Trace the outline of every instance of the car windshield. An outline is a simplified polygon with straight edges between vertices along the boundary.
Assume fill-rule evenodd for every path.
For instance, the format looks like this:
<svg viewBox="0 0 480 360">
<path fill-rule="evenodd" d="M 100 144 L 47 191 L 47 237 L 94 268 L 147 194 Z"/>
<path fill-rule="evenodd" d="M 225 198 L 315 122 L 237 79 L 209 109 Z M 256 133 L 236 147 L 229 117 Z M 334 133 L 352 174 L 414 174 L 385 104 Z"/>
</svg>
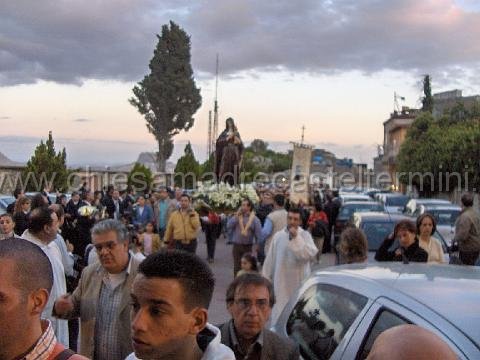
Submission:
<svg viewBox="0 0 480 360">
<path fill-rule="evenodd" d="M 460 210 L 428 210 L 427 212 L 433 215 L 437 223 L 437 225 L 454 225 L 460 213 Z"/>
<path fill-rule="evenodd" d="M 361 227 L 365 234 L 367 238 L 369 251 L 376 251 L 380 246 L 384 240 L 389 234 L 393 232 L 395 224 L 393 221 L 381 221 L 376 222 L 374 221 L 364 222 Z"/>
<path fill-rule="evenodd" d="M 408 197 L 398 196 L 393 196 L 391 197 L 387 197 L 385 201 L 385 205 L 387 206 L 391 206 L 404 207 L 407 203 L 409 199 Z"/>
<path fill-rule="evenodd" d="M 364 204 L 359 204 L 351 205 L 353 204 L 343 206 L 339 214 L 340 219 L 341 218 L 345 218 L 349 219 L 353 214 L 355 212 L 381 211 L 385 210 L 384 209 L 382 205 L 373 203 L 366 203 Z"/>
</svg>

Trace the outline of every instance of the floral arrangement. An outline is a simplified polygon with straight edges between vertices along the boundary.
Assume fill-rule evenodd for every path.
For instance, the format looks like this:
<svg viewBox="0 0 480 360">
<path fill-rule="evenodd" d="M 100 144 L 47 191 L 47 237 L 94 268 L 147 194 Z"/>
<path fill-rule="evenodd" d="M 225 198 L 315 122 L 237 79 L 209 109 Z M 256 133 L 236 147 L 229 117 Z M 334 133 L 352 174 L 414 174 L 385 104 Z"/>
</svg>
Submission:
<svg viewBox="0 0 480 360">
<path fill-rule="evenodd" d="M 256 191 L 252 184 L 242 184 L 238 186 L 230 186 L 229 184 L 221 183 L 217 184 L 211 183 L 203 183 L 197 187 L 197 189 L 193 195 L 193 199 L 199 203 L 204 202 L 208 204 L 211 208 L 217 212 L 222 212 L 227 213 L 236 211 L 240 206 L 242 199 L 247 198 L 251 200 L 254 204 L 258 203 L 259 199 Z"/>
</svg>

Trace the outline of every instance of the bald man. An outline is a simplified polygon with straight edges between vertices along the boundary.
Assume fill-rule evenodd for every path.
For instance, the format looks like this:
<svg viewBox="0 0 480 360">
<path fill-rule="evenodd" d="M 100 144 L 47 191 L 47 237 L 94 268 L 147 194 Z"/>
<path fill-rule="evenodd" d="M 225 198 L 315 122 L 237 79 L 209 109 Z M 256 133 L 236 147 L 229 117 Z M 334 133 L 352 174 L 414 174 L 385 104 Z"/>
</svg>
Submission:
<svg viewBox="0 0 480 360">
<path fill-rule="evenodd" d="M 394 360 L 433 360 L 437 359 L 446 360 L 456 360 L 457 356 L 443 340 L 433 333 L 423 328 L 416 325 L 400 325 L 386 330 L 377 337 L 373 345 L 367 360 L 379 360 L 383 359 Z"/>
</svg>

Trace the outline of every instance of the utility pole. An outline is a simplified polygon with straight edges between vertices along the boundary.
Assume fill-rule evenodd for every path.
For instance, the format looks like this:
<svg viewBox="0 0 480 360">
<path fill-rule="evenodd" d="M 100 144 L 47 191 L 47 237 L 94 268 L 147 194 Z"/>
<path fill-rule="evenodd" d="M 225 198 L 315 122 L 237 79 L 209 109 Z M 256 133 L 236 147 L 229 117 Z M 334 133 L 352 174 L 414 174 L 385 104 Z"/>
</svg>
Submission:
<svg viewBox="0 0 480 360">
<path fill-rule="evenodd" d="M 209 158 L 212 152 L 212 112 L 210 109 L 208 117 L 208 134 L 207 151 L 207 159 Z"/>
<path fill-rule="evenodd" d="M 212 147 L 212 151 L 215 151 L 216 144 L 216 140 L 218 136 L 218 85 L 219 63 L 219 55 L 217 52 L 216 57 L 216 72 L 215 89 L 214 110 L 213 124 Z"/>
</svg>

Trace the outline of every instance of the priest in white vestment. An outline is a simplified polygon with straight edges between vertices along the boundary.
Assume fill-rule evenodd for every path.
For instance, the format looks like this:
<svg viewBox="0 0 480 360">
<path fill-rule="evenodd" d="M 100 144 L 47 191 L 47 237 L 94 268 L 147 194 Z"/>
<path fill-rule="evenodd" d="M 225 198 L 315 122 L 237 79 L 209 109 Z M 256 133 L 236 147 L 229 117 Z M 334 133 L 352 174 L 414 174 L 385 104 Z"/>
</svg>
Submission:
<svg viewBox="0 0 480 360">
<path fill-rule="evenodd" d="M 311 270 L 310 264 L 315 258 L 318 251 L 309 232 L 299 227 L 302 221 L 300 212 L 296 209 L 292 209 L 288 212 L 287 223 L 287 227 L 277 232 L 273 238 L 263 266 L 262 275 L 271 280 L 273 284 L 276 297 L 276 302 L 272 310 L 271 317 L 271 324 L 275 324 L 283 309 L 295 291 L 308 276 Z"/>
</svg>

